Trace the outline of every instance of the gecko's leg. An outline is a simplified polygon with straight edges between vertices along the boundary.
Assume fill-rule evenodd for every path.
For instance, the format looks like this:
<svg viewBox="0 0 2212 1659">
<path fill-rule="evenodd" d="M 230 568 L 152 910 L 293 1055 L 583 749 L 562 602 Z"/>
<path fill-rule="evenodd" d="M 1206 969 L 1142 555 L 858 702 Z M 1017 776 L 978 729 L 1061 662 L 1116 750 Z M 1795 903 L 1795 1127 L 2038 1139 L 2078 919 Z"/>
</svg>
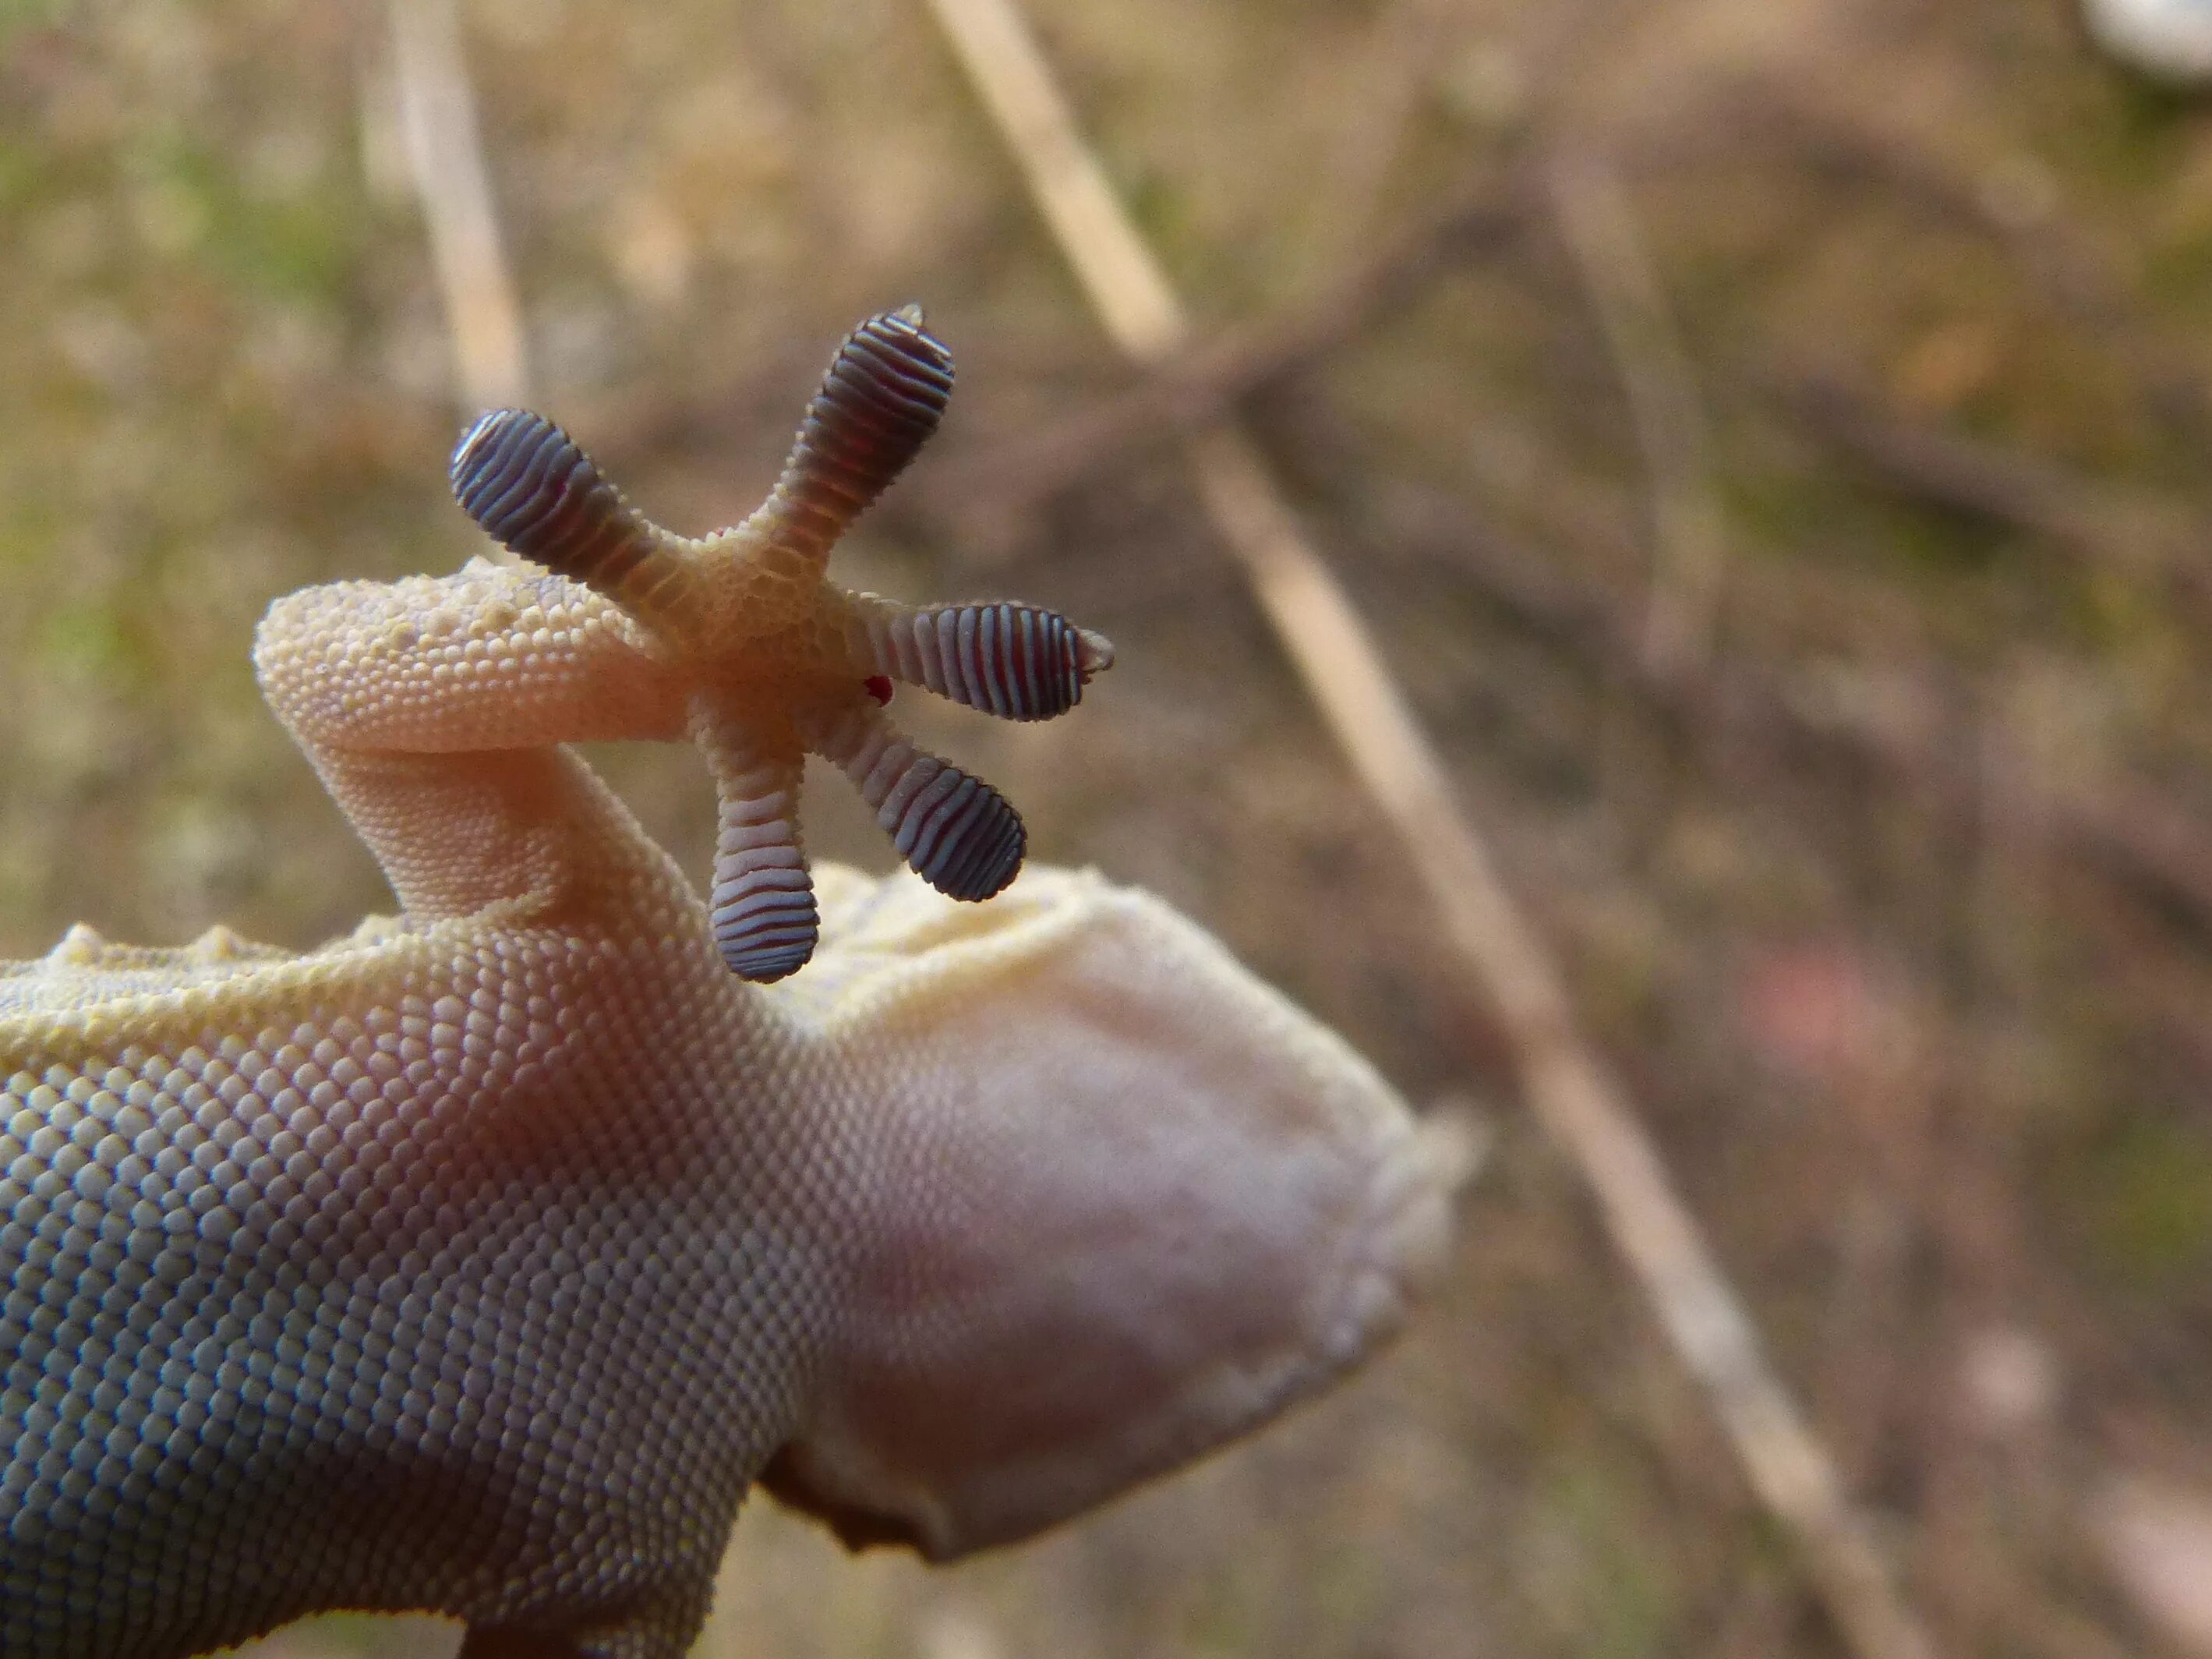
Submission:
<svg viewBox="0 0 2212 1659">
<path fill-rule="evenodd" d="M 1113 658 L 1109 643 L 1052 611 L 1010 602 L 912 607 L 842 589 L 823 574 L 831 545 L 914 458 L 937 427 L 952 386 L 952 358 L 910 307 L 867 319 L 839 347 L 769 498 L 742 524 L 696 542 L 658 527 L 631 506 L 566 431 L 526 410 L 494 410 L 470 427 L 453 456 L 450 477 L 458 502 L 483 529 L 515 552 L 549 567 L 618 649 L 591 658 L 558 653 L 549 686 L 529 683 L 545 665 L 527 652 L 520 665 L 497 618 L 440 658 L 377 592 L 346 596 L 345 610 L 381 607 L 364 641 L 353 614 L 312 617 L 297 605 L 272 612 L 260 655 L 268 692 L 374 848 L 412 913 L 469 911 L 502 896 L 545 909 L 590 898 L 590 861 L 562 860 L 564 845 L 594 836 L 583 802 L 552 760 L 519 753 L 583 737 L 667 737 L 685 727 L 706 750 L 722 795 L 714 924 L 722 957 L 744 979 L 776 980 L 805 963 L 817 929 L 793 815 L 804 748 L 833 758 L 853 777 L 912 867 L 948 896 L 987 899 L 1014 878 L 1025 844 L 1019 817 L 990 787 L 901 739 L 865 702 L 902 679 L 1000 717 L 1034 721 L 1065 713 Z M 423 757 L 478 750 L 463 767 Z"/>
<path fill-rule="evenodd" d="M 590 739 L 677 738 L 684 734 L 687 678 L 656 652 L 641 626 L 606 599 L 560 577 L 474 563 L 449 577 L 337 584 L 292 594 L 272 606 L 256 638 L 256 666 L 265 694 L 377 859 L 408 913 L 425 920 L 472 913 L 505 901 L 549 918 L 624 902 L 624 892 L 665 894 L 672 905 L 689 904 L 680 879 L 629 814 L 581 762 L 556 745 Z"/>
</svg>

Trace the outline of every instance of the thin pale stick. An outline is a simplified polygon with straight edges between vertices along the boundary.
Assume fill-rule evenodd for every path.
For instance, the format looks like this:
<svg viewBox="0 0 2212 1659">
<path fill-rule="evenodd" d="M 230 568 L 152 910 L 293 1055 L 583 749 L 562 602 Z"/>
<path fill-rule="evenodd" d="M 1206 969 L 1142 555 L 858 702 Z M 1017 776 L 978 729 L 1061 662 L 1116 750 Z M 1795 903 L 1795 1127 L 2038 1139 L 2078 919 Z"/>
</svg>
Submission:
<svg viewBox="0 0 2212 1659">
<path fill-rule="evenodd" d="M 454 0 L 390 0 L 397 101 L 406 155 L 421 202 L 453 349 L 456 400 L 465 420 L 492 409 L 530 402 L 525 337 L 480 143 L 474 96 L 462 53 Z"/>
<path fill-rule="evenodd" d="M 1615 170 L 1601 155 L 1561 153 L 1547 170 L 1547 181 L 1561 230 L 1609 344 L 1627 399 L 1650 488 L 1654 561 L 1642 648 L 1648 671 L 1663 678 L 1701 668 L 1709 658 L 1723 568 L 1724 532 L 1707 458 L 1706 421 L 1691 364 L 1630 202 Z"/>
<path fill-rule="evenodd" d="M 1534 1114 L 1589 1182 L 1606 1224 L 1682 1360 L 1704 1385 L 1759 1498 L 1795 1541 L 1839 1629 L 1859 1659 L 1929 1659 L 1935 1645 L 1893 1582 L 1865 1520 L 1850 1504 L 1830 1456 L 1807 1425 L 1620 1085 L 1577 1032 L 1558 973 L 1498 877 L 1486 848 L 1454 800 L 1449 779 L 1356 611 L 1304 535 L 1250 441 L 1232 425 L 1195 432 L 1186 441 L 1201 496 L 1346 756 L 1401 836 L 1460 952 L 1492 1000 Z M 1112 337 L 1133 357 L 1152 362 L 1184 342 L 1188 323 L 1171 289 L 1089 154 L 1024 23 L 1006 0 L 930 0 L 931 9 L 1028 179 L 1040 207 Z"/>
</svg>

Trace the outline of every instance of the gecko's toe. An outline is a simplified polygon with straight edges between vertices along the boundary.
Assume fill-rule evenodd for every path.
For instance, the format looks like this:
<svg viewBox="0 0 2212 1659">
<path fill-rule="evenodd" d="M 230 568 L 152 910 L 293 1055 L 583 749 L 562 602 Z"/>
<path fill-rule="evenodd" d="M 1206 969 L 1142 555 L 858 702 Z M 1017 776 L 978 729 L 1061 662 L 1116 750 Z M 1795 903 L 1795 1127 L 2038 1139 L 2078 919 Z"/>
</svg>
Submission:
<svg viewBox="0 0 2212 1659">
<path fill-rule="evenodd" d="M 1026 833 L 1017 810 L 989 784 L 917 746 L 898 732 L 871 697 L 862 697 L 830 716 L 802 719 L 799 729 L 807 746 L 840 768 L 860 791 L 909 867 L 947 896 L 970 902 L 993 897 L 1014 879 L 1025 854 Z"/>
<path fill-rule="evenodd" d="M 528 410 L 505 409 L 484 414 L 462 435 L 453 457 L 448 477 L 458 504 L 495 540 L 520 556 L 591 587 L 648 622 L 659 621 L 682 605 L 690 580 L 687 564 L 649 521 L 629 504 L 575 441 L 559 425 Z"/>
<path fill-rule="evenodd" d="M 730 971 L 753 982 L 769 982 L 787 976 L 811 960 L 819 931 L 818 913 L 804 854 L 796 841 L 795 827 L 786 822 L 758 826 L 759 839 L 746 844 L 732 835 L 726 806 L 711 898 L 711 921 L 717 950 Z"/>
<path fill-rule="evenodd" d="M 940 891 L 955 899 L 980 902 L 1003 890 L 1018 875 L 1025 854 L 1026 831 L 1018 812 L 994 787 L 950 763 L 917 753 L 909 772 L 921 781 L 908 793 L 902 784 L 896 793 L 905 797 L 895 823 L 885 822 L 898 851 L 914 870 Z M 890 817 L 889 805 L 879 813 L 879 823 Z"/>
<path fill-rule="evenodd" d="M 953 701 L 1003 718 L 1028 722 L 1054 718 L 1079 704 L 1088 681 L 1113 665 L 1115 650 L 1105 636 L 1041 607 L 1008 601 L 905 607 L 868 595 L 857 595 L 848 627 L 848 641 L 855 656 L 883 677 L 919 685 Z"/>
<path fill-rule="evenodd" d="M 799 831 L 798 815 L 804 767 L 802 754 L 763 747 L 746 723 L 703 704 L 694 709 L 691 731 L 716 781 L 719 823 L 710 906 L 713 933 L 718 951 L 731 971 L 749 981 L 766 983 L 788 975 L 811 959 L 818 932 L 818 912 Z"/>
</svg>

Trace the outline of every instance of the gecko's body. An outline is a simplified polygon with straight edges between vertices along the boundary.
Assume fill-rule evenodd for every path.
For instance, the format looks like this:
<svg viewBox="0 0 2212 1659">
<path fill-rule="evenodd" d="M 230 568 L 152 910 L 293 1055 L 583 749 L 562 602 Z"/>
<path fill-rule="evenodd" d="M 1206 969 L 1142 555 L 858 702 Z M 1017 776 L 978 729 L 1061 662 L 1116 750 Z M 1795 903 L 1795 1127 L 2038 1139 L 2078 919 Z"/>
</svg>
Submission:
<svg viewBox="0 0 2212 1659">
<path fill-rule="evenodd" d="M 899 1539 L 941 1557 L 1030 1532 L 1247 1428 L 1354 1362 L 1402 1312 L 1405 1277 L 1440 1237 L 1444 1198 L 1403 1107 L 1359 1060 L 1158 903 L 1073 872 L 1034 872 L 991 907 L 957 906 L 909 878 L 823 875 L 819 957 L 783 985 L 748 985 L 717 956 L 716 915 L 564 743 L 696 733 L 699 669 L 605 599 L 559 577 L 475 563 L 454 577 L 312 589 L 273 608 L 256 651 L 265 690 L 392 880 L 403 915 L 305 956 L 210 937 L 182 951 L 110 948 L 80 930 L 46 957 L 0 973 L 0 1657 L 177 1659 L 323 1608 L 431 1609 L 468 1621 L 470 1655 L 677 1656 L 696 1632 L 738 1500 L 757 1478 L 859 1540 Z"/>
</svg>

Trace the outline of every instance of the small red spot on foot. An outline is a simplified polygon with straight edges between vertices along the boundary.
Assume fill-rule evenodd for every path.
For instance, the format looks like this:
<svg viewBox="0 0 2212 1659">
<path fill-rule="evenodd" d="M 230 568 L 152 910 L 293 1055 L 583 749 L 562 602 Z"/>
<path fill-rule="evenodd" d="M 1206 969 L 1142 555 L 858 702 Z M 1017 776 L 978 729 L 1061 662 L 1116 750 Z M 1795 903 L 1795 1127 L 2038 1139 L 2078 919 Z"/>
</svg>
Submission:
<svg viewBox="0 0 2212 1659">
<path fill-rule="evenodd" d="M 883 675 L 874 675 L 866 678 L 864 686 L 868 694 L 880 705 L 887 705 L 891 700 L 893 694 L 893 685 L 890 678 Z"/>
</svg>

